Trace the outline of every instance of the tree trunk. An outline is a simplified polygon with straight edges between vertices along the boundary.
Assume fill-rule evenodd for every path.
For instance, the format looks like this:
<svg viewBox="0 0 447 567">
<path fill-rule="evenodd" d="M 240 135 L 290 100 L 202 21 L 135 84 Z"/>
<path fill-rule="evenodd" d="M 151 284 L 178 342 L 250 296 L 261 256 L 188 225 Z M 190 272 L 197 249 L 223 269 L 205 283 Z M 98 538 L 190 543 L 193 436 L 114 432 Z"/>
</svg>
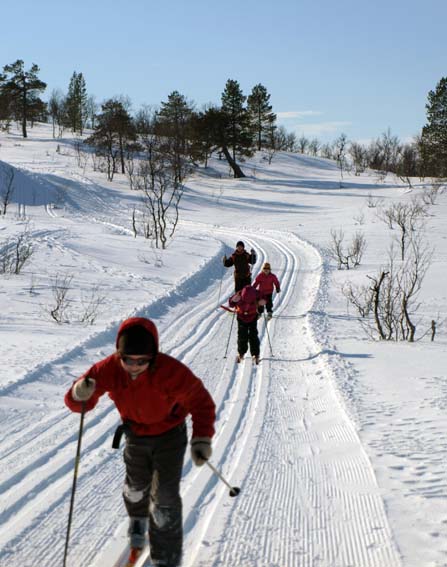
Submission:
<svg viewBox="0 0 447 567">
<path fill-rule="evenodd" d="M 231 156 L 227 147 L 224 145 L 223 147 L 222 145 L 222 150 L 230 166 L 233 170 L 235 179 L 236 178 L 241 178 L 246 177 L 239 166 L 236 162 Z"/>
<path fill-rule="evenodd" d="M 121 136 L 119 138 L 120 157 L 121 167 L 121 172 L 124 176 L 125 172 L 125 164 L 124 153 L 123 140 Z"/>
<path fill-rule="evenodd" d="M 380 276 L 379 281 L 375 280 L 373 288 L 373 300 L 374 316 L 376 327 L 378 331 L 379 335 L 382 340 L 386 338 L 385 334 L 383 330 L 380 318 L 379 312 L 380 298 L 381 286 L 383 281 L 387 274 L 386 272 L 382 272 Z"/>
<path fill-rule="evenodd" d="M 416 327 L 412 322 L 410 318 L 410 315 L 408 311 L 408 298 L 404 297 L 402 304 L 403 311 L 406 322 L 407 325 L 409 329 L 408 342 L 414 342 L 415 333 L 416 331 Z"/>
<path fill-rule="evenodd" d="M 23 91 L 22 100 L 22 132 L 23 138 L 27 138 L 27 101 L 26 90 Z"/>
</svg>

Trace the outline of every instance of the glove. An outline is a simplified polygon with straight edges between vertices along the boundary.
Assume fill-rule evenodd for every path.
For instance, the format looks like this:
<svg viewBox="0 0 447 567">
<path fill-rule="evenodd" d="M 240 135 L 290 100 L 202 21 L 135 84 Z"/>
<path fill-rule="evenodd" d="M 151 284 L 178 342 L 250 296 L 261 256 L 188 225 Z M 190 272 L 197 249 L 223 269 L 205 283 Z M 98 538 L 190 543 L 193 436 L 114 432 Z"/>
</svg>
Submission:
<svg viewBox="0 0 447 567">
<path fill-rule="evenodd" d="M 211 438 L 207 437 L 193 437 L 191 441 L 191 456 L 193 461 L 196 466 L 201 466 L 212 456 Z"/>
<path fill-rule="evenodd" d="M 225 262 L 226 262 L 227 258 L 225 254 L 222 258 L 222 261 Z"/>
<path fill-rule="evenodd" d="M 96 386 L 96 381 L 91 378 L 81 378 L 73 385 L 72 390 L 72 396 L 75 401 L 80 402 L 86 401 L 90 399 L 95 390 Z"/>
<path fill-rule="evenodd" d="M 276 293 L 280 293 L 280 291 L 282 290 L 278 289 L 277 288 Z"/>
<path fill-rule="evenodd" d="M 250 251 L 250 252 L 252 255 L 255 254 L 255 250 L 252 248 Z"/>
</svg>

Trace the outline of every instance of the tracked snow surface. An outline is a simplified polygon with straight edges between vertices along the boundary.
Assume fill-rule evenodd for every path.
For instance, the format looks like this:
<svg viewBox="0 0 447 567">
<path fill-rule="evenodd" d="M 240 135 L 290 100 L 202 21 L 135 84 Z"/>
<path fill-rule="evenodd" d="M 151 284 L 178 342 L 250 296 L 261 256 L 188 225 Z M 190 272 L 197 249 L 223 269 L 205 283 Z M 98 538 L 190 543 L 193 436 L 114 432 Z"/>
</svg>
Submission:
<svg viewBox="0 0 447 567">
<path fill-rule="evenodd" d="M 269 165 L 260 152 L 243 165 L 247 178 L 232 180 L 224 163 L 216 159 L 187 179 L 176 235 L 165 252 L 132 231 L 132 210 L 140 205 L 140 194 L 129 189 L 125 176 L 117 175 L 111 183 L 87 161 L 80 164 L 70 137 L 53 141 L 50 126 L 37 125 L 25 141 L 16 132 L 0 134 L 0 174 L 14 170 L 15 191 L 6 215 L 0 217 L 0 252 L 25 230 L 33 244 L 33 256 L 19 275 L 0 274 L 0 336 L 3 363 L 0 369 L 0 567 L 58 567 L 62 564 L 79 421 L 62 403 L 65 391 L 93 362 L 112 353 L 116 331 L 122 319 L 134 315 L 152 318 L 159 328 L 162 350 L 182 360 L 202 379 L 216 401 L 217 417 L 212 462 L 233 485 L 242 488 L 238 498 L 230 498 L 227 487 L 206 467 L 195 468 L 187 454 L 182 483 L 184 510 L 184 567 L 442 567 L 447 565 L 447 395 L 446 318 L 447 228 L 446 193 L 431 207 L 427 230 L 435 250 L 423 293 L 419 324 L 428 328 L 431 318 L 440 321 L 435 342 L 426 337 L 413 345 L 377 343 L 363 333 L 339 288 L 346 279 L 364 283 L 383 261 L 392 233 L 366 203 L 372 197 L 387 203 L 411 200 L 422 185 L 410 191 L 391 176 L 380 182 L 372 172 L 345 176 L 340 188 L 340 173 L 333 161 L 296 154 L 277 154 Z M 127 552 L 127 519 L 121 496 L 124 472 L 121 451 L 111 450 L 111 440 L 120 417 L 106 396 L 86 417 L 67 566 L 72 567 L 123 567 Z M 233 292 L 232 270 L 224 270 L 221 259 L 241 239 L 258 253 L 255 276 L 267 260 L 281 281 L 281 293 L 275 296 L 273 320 L 260 320 L 261 362 L 256 367 L 249 358 L 236 365 L 236 333 L 231 314 L 220 308 Z M 343 228 L 349 240 L 360 229 L 369 243 L 362 265 L 351 273 L 339 271 L 329 253 L 331 229 Z M 50 317 L 57 281 L 69 282 L 69 299 L 64 323 L 58 324 Z M 92 325 L 80 321 L 94 298 L 101 301 Z M 137 567 L 151 565 L 145 552 Z"/>
</svg>

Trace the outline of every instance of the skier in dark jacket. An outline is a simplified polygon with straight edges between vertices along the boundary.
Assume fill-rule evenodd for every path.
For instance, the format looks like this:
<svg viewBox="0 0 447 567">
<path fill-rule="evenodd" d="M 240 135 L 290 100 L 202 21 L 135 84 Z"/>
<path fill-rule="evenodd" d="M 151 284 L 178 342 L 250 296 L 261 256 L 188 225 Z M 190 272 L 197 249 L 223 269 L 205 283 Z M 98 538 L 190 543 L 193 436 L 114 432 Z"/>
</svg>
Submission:
<svg viewBox="0 0 447 567">
<path fill-rule="evenodd" d="M 238 326 L 238 348 L 237 363 L 241 362 L 250 344 L 250 353 L 254 362 L 259 364 L 260 344 L 257 327 L 258 313 L 258 304 L 265 305 L 265 300 L 259 299 L 259 293 L 250 285 L 246 285 L 243 289 L 232 296 L 229 300 L 229 305 L 234 308 L 236 313 Z"/>
<path fill-rule="evenodd" d="M 181 562 L 183 534 L 182 517 L 182 504 L 179 490 L 187 438 L 185 419 L 189 413 L 192 417 L 191 457 L 197 466 L 203 465 L 212 454 L 211 439 L 214 433 L 215 404 L 201 381 L 183 364 L 170 356 L 159 351 L 158 332 L 153 322 L 147 319 L 135 317 L 124 321 L 118 330 L 115 353 L 96 363 L 70 387 L 65 396 L 65 403 L 72 411 L 93 410 L 102 394 L 107 393 L 116 405 L 123 422 L 121 428 L 126 435 L 126 445 L 124 451 L 126 474 L 123 492 L 124 503 L 130 518 L 129 533 L 131 550 L 128 565 L 133 565 L 141 553 L 148 531 L 152 564 L 161 567 L 177 567 Z"/>
<path fill-rule="evenodd" d="M 251 249 L 249 254 L 245 249 L 244 241 L 238 241 L 235 250 L 229 258 L 225 255 L 223 258 L 223 263 L 225 267 L 229 267 L 234 266 L 235 293 L 239 291 L 245 286 L 251 284 L 251 266 L 256 263 L 256 254 L 253 248 Z"/>
</svg>

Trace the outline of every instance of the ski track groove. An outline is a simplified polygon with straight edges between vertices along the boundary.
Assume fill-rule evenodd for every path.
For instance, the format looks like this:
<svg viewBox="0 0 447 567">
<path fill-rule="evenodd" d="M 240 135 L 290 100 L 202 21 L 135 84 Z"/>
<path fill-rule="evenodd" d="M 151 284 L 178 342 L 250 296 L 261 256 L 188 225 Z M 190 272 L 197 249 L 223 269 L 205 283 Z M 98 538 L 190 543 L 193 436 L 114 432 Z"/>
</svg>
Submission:
<svg viewBox="0 0 447 567">
<path fill-rule="evenodd" d="M 76 443 L 78 433 L 73 429 L 74 416 L 65 412 L 50 426 L 53 428 L 57 426 L 58 430 L 57 434 L 61 439 L 56 439 L 54 431 L 50 428 L 43 429 L 38 437 L 40 447 L 50 447 L 49 451 L 43 455 L 38 455 L 36 460 L 30 462 L 27 466 L 23 466 L 24 459 L 30 455 L 30 444 L 35 442 L 35 436 L 27 440 L 14 452 L 11 449 L 5 456 L 6 462 L 1 463 L 1 469 L 12 470 L 15 461 L 19 461 L 22 465 L 20 472 L 14 472 L 11 476 L 10 481 L 2 481 L 0 484 L 0 495 L 8 486 L 30 474 L 34 474 L 34 470 L 48 459 L 50 456 L 55 455 L 68 443 Z M 109 406 L 106 410 L 99 412 L 94 422 L 104 424 L 104 419 L 112 413 L 112 406 Z M 66 437 L 68 431 L 70 436 Z"/>
<path fill-rule="evenodd" d="M 3 542 L 3 538 L 7 537 L 10 524 L 24 523 L 22 515 L 32 517 L 44 512 L 57 494 L 56 487 L 62 485 L 68 496 L 72 481 L 73 467 L 72 457 L 60 451 L 62 445 L 40 457 L 37 462 L 30 463 L 23 475 L 14 482 L 15 475 L 7 482 L 2 494 L 3 508 L 0 514 L 0 525 L 4 526 L 0 540 L 0 546 Z M 110 438 L 111 432 L 110 423 L 101 423 L 101 428 L 96 428 L 94 434 L 86 431 L 84 442 L 84 450 L 90 453 L 95 453 L 100 448 L 106 444 L 110 445 Z M 72 436 L 65 440 L 74 447 L 77 441 L 77 433 L 72 428 L 68 428 Z M 28 506 L 28 502 L 32 502 L 32 507 Z M 21 494 L 18 499 L 16 493 Z"/>
</svg>

